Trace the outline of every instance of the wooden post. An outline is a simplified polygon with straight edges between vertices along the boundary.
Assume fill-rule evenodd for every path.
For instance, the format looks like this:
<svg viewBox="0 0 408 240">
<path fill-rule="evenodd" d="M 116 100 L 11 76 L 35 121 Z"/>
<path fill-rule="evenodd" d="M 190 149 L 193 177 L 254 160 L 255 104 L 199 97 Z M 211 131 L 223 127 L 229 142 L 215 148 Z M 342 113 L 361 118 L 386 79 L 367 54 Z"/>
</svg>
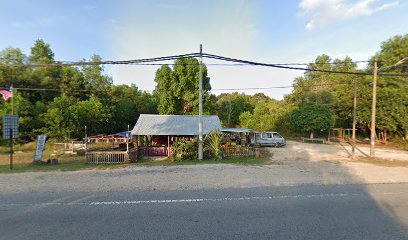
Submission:
<svg viewBox="0 0 408 240">
<path fill-rule="evenodd" d="M 112 150 L 114 150 L 115 145 L 114 141 L 114 137 L 112 135 Z"/>
<path fill-rule="evenodd" d="M 168 139 L 167 152 L 167 156 L 170 157 L 170 137 L 168 134 Z"/>
</svg>

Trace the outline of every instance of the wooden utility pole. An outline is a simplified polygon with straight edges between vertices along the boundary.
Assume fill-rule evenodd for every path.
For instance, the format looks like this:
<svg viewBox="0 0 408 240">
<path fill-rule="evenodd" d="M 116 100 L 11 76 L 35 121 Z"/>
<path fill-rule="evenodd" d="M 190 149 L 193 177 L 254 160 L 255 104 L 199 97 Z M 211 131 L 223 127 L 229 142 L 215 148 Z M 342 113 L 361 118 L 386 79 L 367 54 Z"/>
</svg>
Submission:
<svg viewBox="0 0 408 240">
<path fill-rule="evenodd" d="M 199 59 L 200 66 L 199 75 L 200 73 L 199 80 L 199 122 L 198 127 L 199 125 L 198 148 L 198 159 L 201 160 L 203 159 L 203 122 L 202 118 L 203 112 L 202 91 L 203 86 L 202 79 L 202 46 L 200 43 L 200 61 Z"/>
<path fill-rule="evenodd" d="M 376 121 L 376 95 L 377 75 L 377 58 L 375 58 L 374 61 L 373 80 L 372 100 L 372 104 L 371 123 L 371 127 L 370 146 L 370 156 L 371 158 L 375 157 L 375 151 L 376 131 L 375 127 Z"/>
<path fill-rule="evenodd" d="M 354 79 L 354 92 L 353 109 L 353 117 L 352 134 L 352 156 L 353 160 L 355 158 L 355 154 L 356 134 L 356 116 L 357 98 L 357 79 Z"/>
</svg>

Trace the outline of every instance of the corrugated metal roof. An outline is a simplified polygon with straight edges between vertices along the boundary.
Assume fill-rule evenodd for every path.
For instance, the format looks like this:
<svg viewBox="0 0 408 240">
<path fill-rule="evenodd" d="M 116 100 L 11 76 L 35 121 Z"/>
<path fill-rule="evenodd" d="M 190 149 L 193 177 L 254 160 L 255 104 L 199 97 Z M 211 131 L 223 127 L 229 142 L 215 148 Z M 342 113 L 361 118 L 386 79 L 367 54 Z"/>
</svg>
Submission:
<svg viewBox="0 0 408 240">
<path fill-rule="evenodd" d="M 183 135 L 187 136 L 198 135 L 198 125 L 199 117 L 195 115 L 159 115 L 141 114 L 136 124 L 131 132 L 132 135 Z M 222 128 L 218 116 L 212 115 L 210 116 L 203 116 L 203 133 L 207 134 L 213 130 L 216 129 L 220 130 Z"/>
<path fill-rule="evenodd" d="M 247 133 L 251 132 L 251 129 L 243 128 L 224 128 L 220 130 L 222 131 L 220 132 L 230 132 L 243 133 Z"/>
</svg>

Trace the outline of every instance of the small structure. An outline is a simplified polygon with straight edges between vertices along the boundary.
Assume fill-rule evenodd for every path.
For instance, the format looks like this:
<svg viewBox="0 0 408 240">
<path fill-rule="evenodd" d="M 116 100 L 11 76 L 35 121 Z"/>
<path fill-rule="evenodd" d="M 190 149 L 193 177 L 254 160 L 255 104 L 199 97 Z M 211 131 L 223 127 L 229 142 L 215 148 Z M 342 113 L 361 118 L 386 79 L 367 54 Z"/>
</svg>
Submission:
<svg viewBox="0 0 408 240">
<path fill-rule="evenodd" d="M 137 141 L 139 148 L 144 156 L 171 156 L 171 147 L 174 141 L 175 141 L 179 138 L 195 138 L 198 134 L 198 130 L 199 116 L 195 115 L 163 115 L 141 114 L 136 124 L 131 132 L 132 137 L 138 139 Z M 221 124 L 218 116 L 211 115 L 209 116 L 202 116 L 203 124 L 203 134 L 205 135 L 214 130 L 221 130 Z"/>
<path fill-rule="evenodd" d="M 244 156 L 254 156 L 255 151 L 254 150 L 254 146 L 251 144 L 250 135 L 253 135 L 253 138 L 255 138 L 256 133 L 246 128 L 224 128 L 220 131 L 224 133 L 223 148 L 223 154 L 225 157 Z"/>
<path fill-rule="evenodd" d="M 351 139 L 352 133 L 352 129 L 334 128 L 330 128 L 329 133 L 328 140 L 333 142 L 337 142 L 344 141 L 344 140 L 348 141 Z"/>
<path fill-rule="evenodd" d="M 84 138 L 85 150 L 86 161 L 89 163 L 123 163 L 131 161 L 136 161 L 137 157 L 137 149 L 132 147 L 133 143 L 132 142 L 128 132 L 119 133 L 110 135 L 100 135 Z"/>
</svg>

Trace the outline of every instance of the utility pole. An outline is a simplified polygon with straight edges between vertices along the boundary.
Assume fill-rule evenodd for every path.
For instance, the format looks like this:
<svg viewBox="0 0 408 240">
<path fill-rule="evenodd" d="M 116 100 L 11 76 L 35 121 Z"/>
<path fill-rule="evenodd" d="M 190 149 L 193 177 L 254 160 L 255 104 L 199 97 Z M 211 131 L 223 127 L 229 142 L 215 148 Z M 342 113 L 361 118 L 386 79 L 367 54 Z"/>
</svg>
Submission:
<svg viewBox="0 0 408 240">
<path fill-rule="evenodd" d="M 202 44 L 200 44 L 200 58 L 199 62 L 200 64 L 200 68 L 199 75 L 200 73 L 199 80 L 199 123 L 198 150 L 198 159 L 201 160 L 203 159 L 203 124 L 202 117 L 203 111 L 202 92 L 202 87 L 203 89 L 202 82 Z"/>
<path fill-rule="evenodd" d="M 352 159 L 356 158 L 355 157 L 355 153 L 356 135 L 356 116 L 357 98 L 357 79 L 354 79 L 354 92 L 353 109 L 353 117 L 352 134 Z"/>
<path fill-rule="evenodd" d="M 374 61 L 373 83 L 372 102 L 371 124 L 371 128 L 370 145 L 370 156 L 371 158 L 375 157 L 375 150 L 376 132 L 375 128 L 376 114 L 376 95 L 377 75 L 377 58 L 375 58 Z"/>
</svg>

